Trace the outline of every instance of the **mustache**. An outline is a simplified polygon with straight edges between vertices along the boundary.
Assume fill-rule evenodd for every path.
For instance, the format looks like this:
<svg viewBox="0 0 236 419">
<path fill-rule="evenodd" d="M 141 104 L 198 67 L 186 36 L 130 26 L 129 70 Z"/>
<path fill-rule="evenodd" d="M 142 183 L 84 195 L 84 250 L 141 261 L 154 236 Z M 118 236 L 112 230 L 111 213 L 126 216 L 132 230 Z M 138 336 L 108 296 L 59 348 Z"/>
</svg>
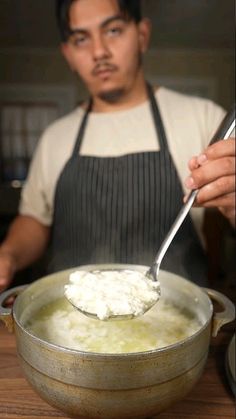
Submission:
<svg viewBox="0 0 236 419">
<path fill-rule="evenodd" d="M 92 75 L 95 76 L 98 74 L 102 71 L 115 71 L 119 68 L 115 65 L 107 62 L 101 62 L 97 64 L 96 65 L 92 71 Z"/>
</svg>

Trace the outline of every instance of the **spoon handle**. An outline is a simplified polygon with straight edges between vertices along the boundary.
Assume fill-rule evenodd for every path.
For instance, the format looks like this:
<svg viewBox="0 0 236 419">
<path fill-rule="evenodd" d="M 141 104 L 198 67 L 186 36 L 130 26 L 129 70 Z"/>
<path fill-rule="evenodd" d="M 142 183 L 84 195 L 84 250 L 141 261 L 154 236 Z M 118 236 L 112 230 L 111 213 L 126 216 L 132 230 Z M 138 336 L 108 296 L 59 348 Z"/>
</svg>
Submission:
<svg viewBox="0 0 236 419">
<path fill-rule="evenodd" d="M 169 246 L 173 239 L 183 222 L 192 206 L 199 191 L 199 188 L 191 191 L 186 202 L 181 209 L 176 218 L 159 249 L 153 264 L 151 268 L 152 274 L 156 280 L 159 270 L 161 262 Z M 228 139 L 234 130 L 235 128 L 235 103 L 231 111 L 227 113 L 210 143 L 210 145 L 216 142 L 220 139 Z"/>
</svg>

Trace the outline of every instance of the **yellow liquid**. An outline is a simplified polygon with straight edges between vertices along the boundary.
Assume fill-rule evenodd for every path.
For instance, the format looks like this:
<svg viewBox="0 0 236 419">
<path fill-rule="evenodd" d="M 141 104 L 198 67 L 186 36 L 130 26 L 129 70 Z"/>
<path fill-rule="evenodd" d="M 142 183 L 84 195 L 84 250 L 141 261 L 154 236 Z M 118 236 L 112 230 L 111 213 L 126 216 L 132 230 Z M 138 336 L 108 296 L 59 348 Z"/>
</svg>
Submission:
<svg viewBox="0 0 236 419">
<path fill-rule="evenodd" d="M 91 319 L 78 312 L 65 298 L 61 298 L 43 307 L 30 318 L 25 326 L 27 330 L 36 336 L 48 342 L 64 347 L 88 352 L 111 353 L 127 353 L 145 351 L 165 347 L 185 339 L 193 334 L 200 329 L 201 325 L 196 316 L 169 303 L 161 300 L 150 310 L 142 316 L 132 320 L 120 321 L 103 321 Z"/>
</svg>

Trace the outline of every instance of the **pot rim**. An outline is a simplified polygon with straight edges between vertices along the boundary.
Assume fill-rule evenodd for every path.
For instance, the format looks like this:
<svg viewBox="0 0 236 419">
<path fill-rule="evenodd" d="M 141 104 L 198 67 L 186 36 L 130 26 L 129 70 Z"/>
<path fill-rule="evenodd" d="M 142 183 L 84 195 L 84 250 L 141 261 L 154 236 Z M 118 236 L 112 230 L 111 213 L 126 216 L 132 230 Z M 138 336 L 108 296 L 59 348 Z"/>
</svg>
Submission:
<svg viewBox="0 0 236 419">
<path fill-rule="evenodd" d="M 202 323 L 199 329 L 190 336 L 175 343 L 170 345 L 155 349 L 144 351 L 135 352 L 113 353 L 90 352 L 66 347 L 43 340 L 27 330 L 21 323 L 17 317 L 16 312 L 18 301 L 22 296 L 26 290 L 43 280 L 54 275 L 70 271 L 72 272 L 78 269 L 94 269 L 96 266 L 96 269 L 118 269 L 118 267 L 122 267 L 126 269 L 133 268 L 131 269 L 137 268 L 146 270 L 148 267 L 141 265 L 119 264 L 103 264 L 99 265 L 86 265 L 57 272 L 38 279 L 31 284 L 17 296 L 14 302 L 12 312 L 14 321 L 21 330 L 24 333 L 41 345 L 47 348 L 70 354 L 77 354 L 86 358 L 96 358 L 99 356 L 100 359 L 104 358 L 108 359 L 109 358 L 142 358 L 147 356 L 155 356 L 167 351 L 174 351 L 178 348 L 189 344 L 208 327 L 212 320 L 213 310 L 213 305 L 211 300 L 206 291 L 196 284 L 180 276 L 170 272 L 164 271 L 169 275 L 177 277 L 184 282 L 190 283 L 193 287 L 197 287 L 208 301 L 210 315 L 206 321 Z"/>
<path fill-rule="evenodd" d="M 208 327 L 211 322 L 211 318 L 205 323 L 200 328 L 200 329 L 190 336 L 173 344 L 163 347 L 155 349 L 144 351 L 131 352 L 115 353 L 111 353 L 93 352 L 85 351 L 74 349 L 67 348 L 60 345 L 54 344 L 40 338 L 33 334 L 23 327 L 20 323 L 16 318 L 15 314 L 13 314 L 14 321 L 24 334 L 26 334 L 32 339 L 39 343 L 40 345 L 50 349 L 59 351 L 63 353 L 76 354 L 85 358 L 97 358 L 98 356 L 101 358 L 128 358 L 141 358 L 145 357 L 149 355 L 155 356 L 167 351 L 175 351 L 176 349 L 191 343 L 194 340 Z"/>
</svg>

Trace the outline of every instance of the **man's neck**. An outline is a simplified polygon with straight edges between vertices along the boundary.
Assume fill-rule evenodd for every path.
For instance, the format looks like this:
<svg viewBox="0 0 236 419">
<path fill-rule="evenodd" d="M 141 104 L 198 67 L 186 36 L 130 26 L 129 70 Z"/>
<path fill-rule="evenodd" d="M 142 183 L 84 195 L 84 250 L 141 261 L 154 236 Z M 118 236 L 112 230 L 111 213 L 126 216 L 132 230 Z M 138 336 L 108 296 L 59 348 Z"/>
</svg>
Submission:
<svg viewBox="0 0 236 419">
<path fill-rule="evenodd" d="M 143 77 L 135 83 L 131 88 L 124 91 L 119 95 L 119 91 L 117 94 L 117 97 L 114 97 L 114 100 L 106 100 L 98 96 L 93 96 L 93 109 L 92 107 L 93 112 L 101 113 L 105 113 L 118 111 L 132 108 L 139 105 L 147 100 L 147 92 L 146 83 Z"/>
</svg>

